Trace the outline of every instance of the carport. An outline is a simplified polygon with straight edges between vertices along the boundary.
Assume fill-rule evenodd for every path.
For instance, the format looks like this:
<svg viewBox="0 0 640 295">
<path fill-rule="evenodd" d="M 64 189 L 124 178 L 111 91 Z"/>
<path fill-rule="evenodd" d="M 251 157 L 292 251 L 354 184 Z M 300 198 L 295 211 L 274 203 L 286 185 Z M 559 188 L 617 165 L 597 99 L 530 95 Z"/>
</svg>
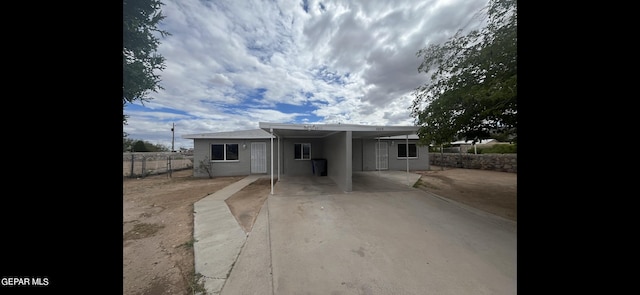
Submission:
<svg viewBox="0 0 640 295">
<path fill-rule="evenodd" d="M 271 163 L 274 163 L 274 152 L 278 152 L 277 171 L 273 171 L 275 165 L 271 165 L 271 194 L 273 194 L 274 172 L 280 180 L 281 174 L 294 175 L 304 173 L 310 174 L 309 165 L 298 160 L 311 160 L 312 155 L 327 162 L 326 175 L 338 185 L 343 192 L 351 192 L 353 188 L 354 159 L 363 159 L 363 149 L 353 149 L 354 139 L 370 140 L 375 139 L 379 142 L 381 138 L 404 135 L 406 142 L 406 155 L 409 155 L 409 136 L 417 133 L 419 126 L 380 126 L 345 124 L 289 124 L 260 122 L 259 127 L 272 135 L 271 140 Z M 406 172 L 409 173 L 409 157 L 406 159 Z M 299 152 L 292 147 L 303 149 Z M 274 136 L 276 141 L 277 147 L 274 147 Z M 295 153 L 294 157 L 288 157 Z"/>
</svg>

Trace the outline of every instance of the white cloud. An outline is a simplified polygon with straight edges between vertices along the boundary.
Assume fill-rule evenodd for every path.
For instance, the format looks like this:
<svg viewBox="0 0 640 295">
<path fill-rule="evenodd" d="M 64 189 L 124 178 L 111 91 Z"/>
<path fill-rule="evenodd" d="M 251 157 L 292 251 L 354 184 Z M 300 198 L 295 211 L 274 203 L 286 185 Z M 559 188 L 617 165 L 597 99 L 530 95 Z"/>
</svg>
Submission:
<svg viewBox="0 0 640 295">
<path fill-rule="evenodd" d="M 166 59 L 166 69 L 160 73 L 164 90 L 150 95 L 155 98 L 140 108 L 128 107 L 125 111 L 129 118 L 124 130 L 133 138 L 160 142 L 170 147 L 171 139 L 166 134 L 174 121 L 180 134 L 228 131 L 257 128 L 259 121 L 284 122 L 311 122 L 405 125 L 414 123 L 409 111 L 413 89 L 427 81 L 427 75 L 416 72 L 420 62 L 414 53 L 431 43 L 441 43 L 465 26 L 469 29 L 474 26 L 473 17 L 488 0 L 361 1 L 307 1 L 308 11 L 303 10 L 303 1 L 234 1 L 166 0 L 162 10 L 166 16 L 161 28 L 173 34 L 161 40 L 159 51 Z M 283 104 L 315 107 L 307 113 L 282 109 Z M 192 146 L 192 141 L 178 141 L 186 147 Z"/>
</svg>

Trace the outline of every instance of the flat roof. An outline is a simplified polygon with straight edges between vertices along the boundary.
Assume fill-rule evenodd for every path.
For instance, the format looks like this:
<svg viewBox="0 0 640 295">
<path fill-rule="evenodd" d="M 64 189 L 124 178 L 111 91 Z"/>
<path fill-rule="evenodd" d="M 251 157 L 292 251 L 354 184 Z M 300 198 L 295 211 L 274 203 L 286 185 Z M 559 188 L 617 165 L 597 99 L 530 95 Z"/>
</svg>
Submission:
<svg viewBox="0 0 640 295">
<path fill-rule="evenodd" d="M 259 127 L 267 132 L 273 131 L 276 136 L 287 138 L 323 138 L 339 132 L 348 131 L 352 131 L 352 138 L 374 138 L 416 134 L 420 127 L 418 126 L 361 125 L 351 124 L 292 124 L 278 123 L 260 122 Z"/>
</svg>

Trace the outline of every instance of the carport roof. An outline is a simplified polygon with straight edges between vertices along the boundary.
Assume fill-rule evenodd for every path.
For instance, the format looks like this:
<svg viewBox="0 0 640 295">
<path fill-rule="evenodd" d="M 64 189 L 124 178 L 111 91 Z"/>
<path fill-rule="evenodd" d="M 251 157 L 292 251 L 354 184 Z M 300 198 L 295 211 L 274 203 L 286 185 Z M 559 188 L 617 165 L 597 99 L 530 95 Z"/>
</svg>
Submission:
<svg viewBox="0 0 640 295">
<path fill-rule="evenodd" d="M 292 124 L 276 123 L 260 122 L 259 127 L 269 133 L 272 128 L 274 134 L 280 137 L 287 138 L 323 138 L 339 132 L 348 131 L 352 131 L 352 138 L 374 138 L 416 134 L 420 126 L 386 126 L 366 125 L 344 124 Z"/>
<path fill-rule="evenodd" d="M 186 139 L 267 139 L 273 137 L 270 133 L 262 129 L 254 129 L 250 130 L 245 130 L 224 132 L 210 133 L 193 134 L 183 135 L 182 137 Z"/>
</svg>

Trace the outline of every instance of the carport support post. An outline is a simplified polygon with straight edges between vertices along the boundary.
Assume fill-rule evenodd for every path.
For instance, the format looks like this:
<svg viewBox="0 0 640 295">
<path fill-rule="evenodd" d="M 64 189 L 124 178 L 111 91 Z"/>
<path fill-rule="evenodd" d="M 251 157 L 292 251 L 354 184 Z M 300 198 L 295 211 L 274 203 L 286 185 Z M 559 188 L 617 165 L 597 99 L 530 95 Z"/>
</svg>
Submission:
<svg viewBox="0 0 640 295">
<path fill-rule="evenodd" d="M 378 174 L 379 177 L 380 175 L 380 160 L 381 156 L 380 147 L 380 137 L 378 137 L 378 140 L 376 152 L 376 159 L 377 165 L 376 163 Z"/>
<path fill-rule="evenodd" d="M 408 133 L 406 136 L 406 169 L 407 175 L 406 173 L 407 183 L 409 180 L 409 148 L 408 137 Z"/>
<path fill-rule="evenodd" d="M 271 126 L 270 130 L 271 138 L 270 136 L 271 144 L 270 152 L 271 154 L 271 160 L 270 164 L 271 174 L 271 189 L 270 194 L 273 195 L 273 129 Z"/>
</svg>

